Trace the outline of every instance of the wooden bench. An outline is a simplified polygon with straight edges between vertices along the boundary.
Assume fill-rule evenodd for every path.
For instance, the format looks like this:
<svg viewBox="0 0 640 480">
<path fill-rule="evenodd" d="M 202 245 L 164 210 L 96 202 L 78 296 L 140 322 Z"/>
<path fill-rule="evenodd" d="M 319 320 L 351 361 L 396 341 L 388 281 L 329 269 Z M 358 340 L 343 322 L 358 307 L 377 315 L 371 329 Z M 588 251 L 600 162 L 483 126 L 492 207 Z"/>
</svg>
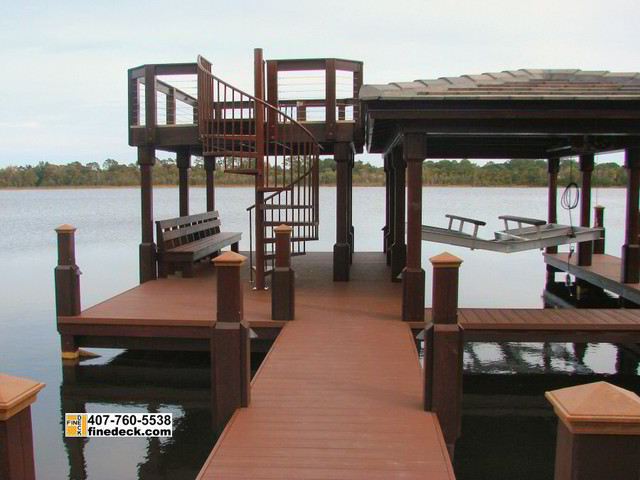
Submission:
<svg viewBox="0 0 640 480">
<path fill-rule="evenodd" d="M 241 238 L 241 232 L 220 232 L 220 221 L 218 211 L 213 211 L 200 214 L 157 221 L 158 271 L 159 277 L 165 277 L 176 270 L 181 270 L 183 277 L 193 277 L 193 264 L 202 258 L 216 256 L 221 249 L 230 245 L 233 252 L 238 252 L 238 245 Z"/>
</svg>

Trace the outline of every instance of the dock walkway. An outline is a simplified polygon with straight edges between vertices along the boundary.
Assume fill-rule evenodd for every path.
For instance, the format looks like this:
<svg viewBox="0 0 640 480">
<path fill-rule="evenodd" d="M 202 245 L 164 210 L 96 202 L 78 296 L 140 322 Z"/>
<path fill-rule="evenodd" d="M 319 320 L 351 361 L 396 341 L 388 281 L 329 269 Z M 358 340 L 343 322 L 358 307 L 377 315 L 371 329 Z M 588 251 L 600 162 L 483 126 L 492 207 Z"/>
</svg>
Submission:
<svg viewBox="0 0 640 480">
<path fill-rule="evenodd" d="M 577 266 L 577 255 L 573 255 L 570 261 L 568 253 L 560 253 L 554 254 L 544 253 L 544 259 L 547 264 L 554 267 L 558 270 L 567 272 L 579 278 L 629 300 L 640 305 L 640 284 L 625 284 L 620 282 L 621 270 L 621 258 L 606 254 L 592 254 L 592 265 L 588 266 Z"/>
<path fill-rule="evenodd" d="M 409 326 L 399 321 L 401 291 L 396 284 L 389 285 L 384 256 L 375 254 L 358 254 L 358 262 L 352 268 L 353 281 L 347 284 L 318 281 L 313 289 L 300 289 L 296 299 L 296 319 L 285 326 L 253 381 L 251 405 L 237 411 L 230 421 L 200 473 L 198 479 L 275 479 L 298 478 L 370 479 L 411 478 L 447 479 L 455 478 L 436 417 L 422 409 L 422 371 Z"/>
</svg>

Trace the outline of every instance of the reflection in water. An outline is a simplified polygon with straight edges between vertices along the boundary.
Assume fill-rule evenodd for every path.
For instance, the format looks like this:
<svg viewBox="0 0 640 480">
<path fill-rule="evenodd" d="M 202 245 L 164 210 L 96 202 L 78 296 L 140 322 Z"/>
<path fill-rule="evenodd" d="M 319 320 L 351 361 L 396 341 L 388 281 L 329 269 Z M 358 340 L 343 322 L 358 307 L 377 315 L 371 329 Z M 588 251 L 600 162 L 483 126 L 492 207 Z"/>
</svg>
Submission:
<svg viewBox="0 0 640 480">
<path fill-rule="evenodd" d="M 634 347 L 603 344 L 565 343 L 478 343 L 465 343 L 464 352 L 463 406 L 462 434 L 456 445 L 454 466 L 458 480 L 508 479 L 531 480 L 553 480 L 554 471 L 557 418 L 543 395 L 547 391 L 603 380 L 635 392 L 640 392 L 640 378 L 637 373 L 640 366 L 640 350 Z M 613 362 L 602 362 L 614 358 Z"/>
<path fill-rule="evenodd" d="M 126 458 L 119 459 L 119 465 L 113 465 L 111 473 L 99 472 L 100 477 L 120 478 L 161 479 L 177 479 L 194 478 L 207 457 L 216 440 L 210 407 L 209 354 L 197 352 L 155 352 L 125 351 L 104 363 L 98 364 L 68 363 L 63 366 L 63 380 L 60 390 L 62 420 L 65 413 L 90 411 L 97 412 L 174 412 L 173 433 L 172 438 L 125 439 L 103 439 L 108 442 L 126 442 L 133 447 L 133 442 L 143 441 L 146 445 L 135 471 L 128 471 L 124 466 Z M 64 438 L 69 464 L 69 480 L 83 480 L 88 478 L 87 463 L 100 464 L 100 460 L 90 458 L 87 447 L 90 442 L 104 440 L 94 439 Z"/>
</svg>

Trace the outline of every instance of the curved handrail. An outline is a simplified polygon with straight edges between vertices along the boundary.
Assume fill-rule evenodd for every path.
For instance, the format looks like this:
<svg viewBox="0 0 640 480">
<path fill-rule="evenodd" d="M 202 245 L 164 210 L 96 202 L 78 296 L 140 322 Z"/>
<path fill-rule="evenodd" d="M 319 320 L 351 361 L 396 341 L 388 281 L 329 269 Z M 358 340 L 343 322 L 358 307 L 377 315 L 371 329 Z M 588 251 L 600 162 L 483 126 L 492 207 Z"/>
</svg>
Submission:
<svg viewBox="0 0 640 480">
<path fill-rule="evenodd" d="M 224 85 L 236 91 L 240 94 L 248 97 L 252 100 L 263 105 L 272 111 L 282 116 L 297 126 L 305 132 L 319 149 L 322 148 L 311 132 L 305 127 L 297 121 L 288 115 L 267 102 L 245 92 L 214 75 L 202 66 L 201 60 L 207 60 L 199 54 L 197 60 L 198 68 L 205 74 Z"/>
</svg>

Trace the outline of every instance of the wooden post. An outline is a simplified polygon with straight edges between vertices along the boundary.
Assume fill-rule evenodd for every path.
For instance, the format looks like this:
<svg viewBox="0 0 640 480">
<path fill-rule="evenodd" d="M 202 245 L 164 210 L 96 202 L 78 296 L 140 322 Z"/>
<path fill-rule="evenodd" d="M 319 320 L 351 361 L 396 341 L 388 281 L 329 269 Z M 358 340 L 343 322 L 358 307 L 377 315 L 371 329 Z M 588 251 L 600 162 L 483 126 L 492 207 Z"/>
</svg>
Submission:
<svg viewBox="0 0 640 480">
<path fill-rule="evenodd" d="M 591 203 L 591 194 L 592 174 L 594 166 L 594 154 L 580 154 L 580 169 L 582 173 L 581 186 L 581 227 L 590 227 Z M 577 254 L 577 261 L 579 266 L 590 266 L 592 263 L 592 255 L 593 241 L 587 241 L 578 243 Z"/>
<path fill-rule="evenodd" d="M 141 195 L 141 243 L 139 247 L 140 284 L 157 278 L 156 263 L 156 246 L 154 242 L 153 203 L 153 195 L 152 168 L 155 163 L 155 148 L 152 146 L 143 146 L 138 148 L 138 163 L 140 167 Z"/>
<path fill-rule="evenodd" d="M 395 228 L 395 184 L 396 180 L 395 171 L 393 163 L 393 156 L 392 152 L 387 152 L 385 156 L 386 157 L 389 171 L 388 182 L 388 212 L 389 210 L 388 231 L 386 237 L 386 257 L 387 265 L 391 265 L 391 253 L 394 242 Z"/>
<path fill-rule="evenodd" d="M 76 228 L 68 224 L 63 224 L 56 228 L 57 238 L 58 262 L 54 270 L 55 276 L 56 312 L 57 316 L 76 316 L 80 314 L 81 310 L 80 283 L 80 270 L 76 263 L 75 246 L 75 236 Z"/>
<path fill-rule="evenodd" d="M 248 323 L 244 318 L 243 303 L 243 291 L 241 279 L 241 269 L 247 258 L 234 252 L 225 252 L 211 260 L 216 267 L 217 283 L 217 312 L 216 323 L 212 329 L 211 352 L 212 398 L 215 421 L 220 434 L 237 408 L 249 406 L 250 401 L 250 345 L 249 335 L 250 329 Z"/>
<path fill-rule="evenodd" d="M 457 322 L 458 300 L 458 280 L 459 270 L 462 260 L 446 252 L 430 259 L 433 266 L 433 294 L 432 317 L 425 329 L 424 405 L 425 411 L 434 411 L 437 415 L 450 456 L 454 457 L 455 443 L 461 432 L 461 417 L 463 358 L 463 329 Z"/>
<path fill-rule="evenodd" d="M 336 81 L 336 59 L 325 59 L 325 90 L 326 94 L 325 131 L 325 136 L 328 141 L 333 141 L 336 133 Z"/>
<path fill-rule="evenodd" d="M 638 244 L 639 224 L 638 217 L 638 209 L 640 182 L 640 147 L 635 147 L 626 149 L 625 154 L 625 167 L 627 170 L 627 195 L 626 218 L 625 242 L 622 248 L 622 259 L 621 283 L 640 283 L 640 247 Z"/>
<path fill-rule="evenodd" d="M 206 174 L 206 208 L 207 212 L 215 211 L 215 186 L 214 182 L 215 166 L 215 157 L 210 156 L 206 156 L 204 159 L 204 166 Z"/>
<path fill-rule="evenodd" d="M 394 212 L 393 224 L 394 234 L 393 236 L 394 242 L 391 248 L 391 281 L 394 282 L 400 281 L 398 277 L 402 272 L 406 265 L 405 223 L 405 175 L 407 165 L 403 155 L 403 146 L 398 146 L 392 150 L 392 159 L 394 171 Z"/>
<path fill-rule="evenodd" d="M 275 269 L 273 273 L 272 288 L 272 320 L 293 320 L 295 317 L 295 273 L 291 266 L 291 259 L 290 250 L 292 227 L 285 225 L 281 225 L 274 228 L 276 238 Z"/>
<path fill-rule="evenodd" d="M 191 166 L 191 157 L 189 149 L 180 149 L 177 153 L 176 163 L 179 173 L 179 216 L 189 216 L 189 170 Z"/>
<path fill-rule="evenodd" d="M 31 410 L 30 405 L 34 403 L 38 393 L 46 385 L 28 379 L 0 374 L 0 478 L 4 480 L 32 480 L 36 478 L 35 473 Z"/>
<path fill-rule="evenodd" d="M 604 215 L 604 211 L 605 207 L 597 204 L 594 208 L 594 227 L 602 229 L 599 239 L 593 241 L 593 254 L 605 254 L 605 238 Z"/>
<path fill-rule="evenodd" d="M 558 177 L 560 158 L 549 158 L 548 161 L 548 223 L 557 223 L 557 175 Z M 554 254 L 558 252 L 557 246 L 551 246 L 546 248 L 546 253 Z"/>
<path fill-rule="evenodd" d="M 353 209 L 353 171 L 355 164 L 355 150 L 352 144 L 350 146 L 350 159 L 348 169 L 348 178 L 347 201 L 347 235 L 348 243 L 350 248 L 349 263 L 353 264 L 353 255 L 355 250 L 354 235 L 354 230 L 352 217 Z"/>
<path fill-rule="evenodd" d="M 402 273 L 403 291 L 402 317 L 404 321 L 424 321 L 425 273 L 421 266 L 422 239 L 421 235 L 422 217 L 422 163 L 426 157 L 426 134 L 406 134 L 404 140 L 404 158 L 408 167 L 407 186 L 407 233 L 406 266 Z"/>
<path fill-rule="evenodd" d="M 387 239 L 387 235 L 389 231 L 390 203 L 389 192 L 390 194 L 390 179 L 389 162 L 389 158 L 386 154 L 383 156 L 385 179 L 385 224 L 382 229 L 383 243 L 382 252 L 386 254 L 388 249 Z"/>
<path fill-rule="evenodd" d="M 81 312 L 80 276 L 81 272 L 76 263 L 75 248 L 75 234 L 76 228 L 67 224 L 56 227 L 58 251 L 58 263 L 54 271 L 56 306 L 56 316 L 78 316 Z M 79 353 L 74 336 L 61 334 L 61 353 L 63 359 L 75 359 L 79 357 Z"/>
<path fill-rule="evenodd" d="M 593 383 L 546 392 L 545 396 L 553 406 L 556 414 L 559 418 L 557 436 L 555 468 L 555 480 L 589 480 L 594 479 L 620 480 L 637 479 L 640 471 L 640 398 L 633 393 L 605 382 Z"/>
<path fill-rule="evenodd" d="M 349 165 L 352 154 L 351 150 L 352 144 L 345 142 L 340 142 L 335 144 L 334 153 L 334 158 L 336 162 L 336 179 L 337 183 L 336 188 L 336 242 L 333 248 L 333 281 L 349 281 L 350 251 L 350 246 L 348 242 L 348 191 L 349 187 L 348 174 Z"/>
</svg>

